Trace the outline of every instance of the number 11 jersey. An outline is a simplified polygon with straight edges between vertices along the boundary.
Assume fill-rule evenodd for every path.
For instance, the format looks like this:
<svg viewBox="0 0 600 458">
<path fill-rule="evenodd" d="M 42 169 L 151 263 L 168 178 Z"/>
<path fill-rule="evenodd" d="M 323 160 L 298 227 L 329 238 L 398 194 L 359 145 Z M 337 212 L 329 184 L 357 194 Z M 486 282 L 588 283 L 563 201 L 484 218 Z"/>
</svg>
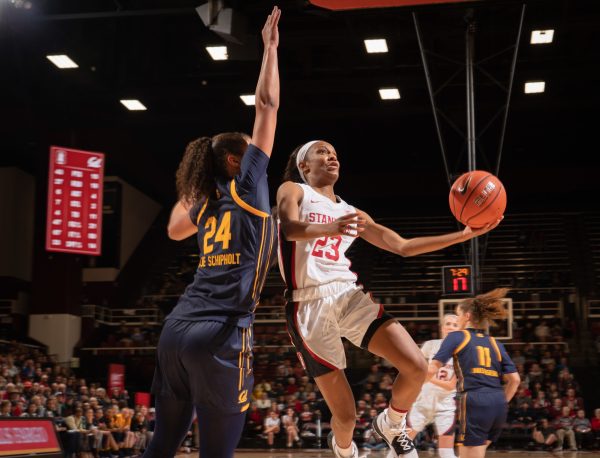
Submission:
<svg viewBox="0 0 600 458">
<path fill-rule="evenodd" d="M 345 254 L 348 249 L 354 241 L 355 237 L 344 235 L 334 236 L 302 241 L 287 241 L 284 235 L 280 230 L 278 256 L 280 270 L 287 287 L 288 295 L 295 301 L 316 299 L 334 294 L 345 290 L 355 282 L 358 276 L 350 270 L 351 263 Z M 355 213 L 356 209 L 336 196 L 337 203 L 314 191 L 310 185 L 295 183 L 303 189 L 303 197 L 299 207 L 299 221 L 315 224 L 327 224 L 349 213 Z"/>
</svg>

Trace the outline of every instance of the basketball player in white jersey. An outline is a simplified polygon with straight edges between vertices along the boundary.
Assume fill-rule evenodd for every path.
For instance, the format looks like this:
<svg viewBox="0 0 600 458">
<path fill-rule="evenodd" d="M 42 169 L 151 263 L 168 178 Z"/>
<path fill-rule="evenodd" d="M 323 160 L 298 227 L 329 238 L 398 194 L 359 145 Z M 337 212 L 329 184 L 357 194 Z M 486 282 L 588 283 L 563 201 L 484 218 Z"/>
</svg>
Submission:
<svg viewBox="0 0 600 458">
<path fill-rule="evenodd" d="M 374 222 L 370 216 L 346 203 L 334 193 L 334 185 L 339 177 L 340 164 L 334 147 L 325 141 L 311 141 L 296 149 L 289 159 L 283 182 L 277 193 L 278 214 L 280 225 L 279 266 L 286 282 L 288 302 L 286 309 L 288 330 L 299 357 L 309 375 L 313 376 L 332 413 L 330 445 L 336 457 L 358 457 L 358 450 L 352 439 L 356 420 L 355 401 L 343 370 L 347 366 L 341 337 L 390 361 L 399 371 L 393 386 L 390 406 L 374 421 L 374 428 L 390 447 L 392 457 L 417 455 L 406 428 L 406 414 L 417 397 L 427 372 L 427 363 L 419 349 L 405 329 L 356 284 L 356 275 L 350 271 L 350 262 L 344 254 L 357 236 L 382 249 L 404 256 L 411 256 L 438 250 L 486 233 L 500 222 L 476 230 L 468 227 L 462 231 L 438 236 L 405 239 L 393 231 Z"/>
<path fill-rule="evenodd" d="M 421 392 L 412 407 L 408 415 L 408 422 L 411 429 L 409 436 L 413 440 L 419 432 L 423 431 L 427 425 L 434 423 L 438 440 L 438 451 L 441 458 L 456 458 L 454 454 L 454 445 L 456 409 L 456 380 L 452 358 L 444 366 L 440 368 L 436 376 L 422 386 Z M 440 324 L 442 338 L 426 341 L 420 349 L 429 363 L 439 350 L 443 339 L 451 332 L 458 330 L 457 316 L 453 314 L 446 314 Z"/>
</svg>

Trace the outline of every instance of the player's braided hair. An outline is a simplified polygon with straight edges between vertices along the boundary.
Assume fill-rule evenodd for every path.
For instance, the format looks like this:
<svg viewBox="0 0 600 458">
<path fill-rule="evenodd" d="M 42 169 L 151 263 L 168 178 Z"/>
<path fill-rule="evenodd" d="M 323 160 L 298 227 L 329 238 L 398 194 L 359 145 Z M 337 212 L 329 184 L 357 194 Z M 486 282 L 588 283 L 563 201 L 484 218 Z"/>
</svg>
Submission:
<svg viewBox="0 0 600 458">
<path fill-rule="evenodd" d="M 471 322 L 475 324 L 485 324 L 494 325 L 494 319 L 502 319 L 506 317 L 507 313 L 502 301 L 508 292 L 508 288 L 497 288 L 487 293 L 478 295 L 473 298 L 469 298 L 462 301 L 459 305 L 462 311 L 471 313 Z"/>
<path fill-rule="evenodd" d="M 295 148 L 289 158 L 282 177 L 283 181 L 290 181 L 299 183 L 303 183 L 303 181 L 298 170 L 296 162 L 296 158 L 299 151 L 303 145 L 299 145 L 299 146 Z"/>
<path fill-rule="evenodd" d="M 211 198 L 216 196 L 216 178 L 228 178 L 225 160 L 228 153 L 237 156 L 243 155 L 250 138 L 245 134 L 236 132 L 220 133 L 212 137 L 202 137 L 192 141 L 187 146 L 183 157 L 176 172 L 176 185 L 179 199 L 191 206 L 206 197 Z"/>
</svg>

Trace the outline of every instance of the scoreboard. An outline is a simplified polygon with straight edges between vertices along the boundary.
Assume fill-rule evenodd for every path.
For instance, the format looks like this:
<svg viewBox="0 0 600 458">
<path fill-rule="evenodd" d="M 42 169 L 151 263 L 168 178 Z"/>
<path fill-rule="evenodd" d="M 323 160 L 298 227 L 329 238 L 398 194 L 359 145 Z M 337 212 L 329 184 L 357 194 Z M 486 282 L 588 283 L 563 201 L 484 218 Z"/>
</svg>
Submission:
<svg viewBox="0 0 600 458">
<path fill-rule="evenodd" d="M 50 150 L 46 238 L 46 250 L 56 252 L 74 253 L 88 255 L 100 255 L 101 251 L 102 213 L 104 166 L 105 157 L 103 153 L 83 151 L 67 148 L 52 146 Z"/>
</svg>

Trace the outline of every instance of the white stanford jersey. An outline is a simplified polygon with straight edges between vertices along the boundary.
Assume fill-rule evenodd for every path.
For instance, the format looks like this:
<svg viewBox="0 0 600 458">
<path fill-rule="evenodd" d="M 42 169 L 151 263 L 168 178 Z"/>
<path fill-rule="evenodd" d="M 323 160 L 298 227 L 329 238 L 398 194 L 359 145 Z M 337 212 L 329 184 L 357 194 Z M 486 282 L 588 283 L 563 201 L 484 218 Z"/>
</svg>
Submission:
<svg viewBox="0 0 600 458">
<path fill-rule="evenodd" d="M 433 339 L 425 342 L 422 347 L 421 350 L 429 363 L 440 349 L 443 339 Z M 432 394 L 440 396 L 448 395 L 449 396 L 454 397 L 456 390 L 448 391 L 429 382 L 427 382 L 422 386 L 421 396 L 426 396 Z M 451 358 L 438 372 L 435 377 L 439 379 L 441 370 L 447 372 L 445 380 L 451 379 L 454 374 L 454 370 L 453 359 Z"/>
<path fill-rule="evenodd" d="M 344 254 L 356 238 L 344 235 L 303 241 L 287 241 L 280 230 L 278 257 L 281 274 L 294 301 L 316 299 L 340 292 L 355 282 L 357 277 L 350 269 L 351 262 Z M 356 212 L 356 209 L 336 196 L 339 202 L 334 202 L 313 190 L 308 184 L 295 183 L 302 188 L 304 193 L 303 198 L 299 206 L 299 221 L 318 224 L 324 224 L 329 223 L 347 214 Z"/>
</svg>

